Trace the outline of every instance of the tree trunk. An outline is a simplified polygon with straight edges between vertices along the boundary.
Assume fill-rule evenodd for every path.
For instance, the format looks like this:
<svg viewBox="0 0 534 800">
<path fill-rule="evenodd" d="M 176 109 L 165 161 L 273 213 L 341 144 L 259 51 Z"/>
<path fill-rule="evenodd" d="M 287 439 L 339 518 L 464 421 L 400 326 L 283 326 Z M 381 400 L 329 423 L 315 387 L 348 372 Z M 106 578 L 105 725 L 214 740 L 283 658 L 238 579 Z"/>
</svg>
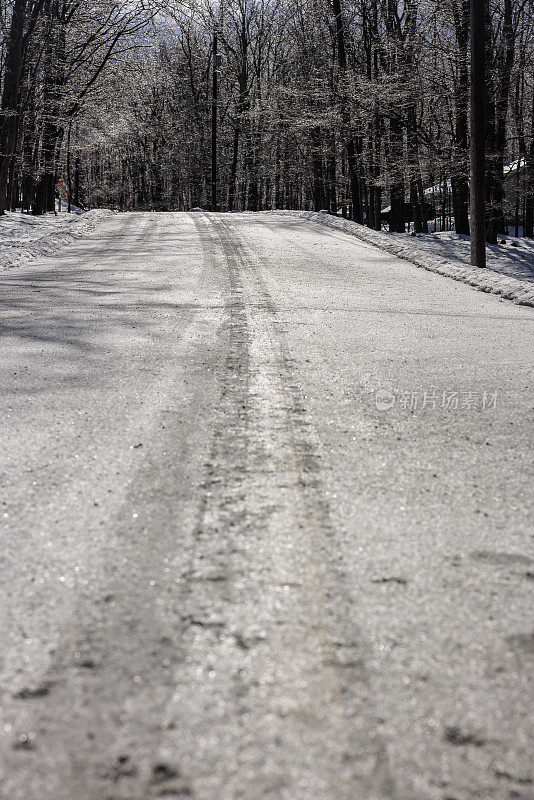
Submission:
<svg viewBox="0 0 534 800">
<path fill-rule="evenodd" d="M 534 91 L 532 101 L 531 124 L 531 141 L 526 166 L 526 186 L 525 215 L 524 236 L 530 238 L 534 238 Z"/>
<path fill-rule="evenodd" d="M 482 268 L 486 267 L 486 249 L 484 236 L 485 220 L 484 206 L 485 190 L 485 107 L 484 88 L 486 84 L 485 33 L 485 0 L 471 0 L 471 154 L 471 185 L 470 198 L 471 220 L 471 264 Z"/>
<path fill-rule="evenodd" d="M 455 126 L 453 148 L 454 157 L 451 172 L 451 181 L 455 229 L 457 234 L 470 235 L 469 218 L 469 180 L 468 112 L 469 102 L 469 80 L 468 59 L 470 0 L 459 0 L 454 6 L 454 17 L 459 60 L 454 96 L 455 102 Z"/>
<path fill-rule="evenodd" d="M 411 105 L 408 110 L 407 121 L 408 119 L 408 145 L 411 171 L 410 180 L 410 202 L 412 206 L 414 218 L 414 231 L 417 233 L 428 233 L 428 228 L 426 216 L 426 208 L 423 184 L 422 182 L 419 153 L 419 143 L 417 130 L 416 109 L 414 105 Z"/>
<path fill-rule="evenodd" d="M 0 215 L 5 213 L 8 197 L 8 183 L 11 164 L 15 154 L 20 114 L 19 100 L 23 69 L 24 30 L 27 10 L 27 0 L 15 0 L 13 8 L 10 30 L 7 40 L 4 76 L 4 83 L 0 107 Z"/>
<path fill-rule="evenodd" d="M 240 122 L 239 119 L 236 123 L 234 130 L 232 152 L 232 159 L 229 184 L 228 197 L 228 207 L 230 211 L 236 210 L 236 197 L 237 173 L 239 154 L 240 132 Z"/>
<path fill-rule="evenodd" d="M 515 38 L 513 26 L 513 0 L 504 0 L 501 40 L 499 44 L 499 59 L 487 73 L 486 87 L 487 93 L 486 105 L 487 115 L 487 175 L 486 196 L 488 217 L 487 222 L 487 242 L 495 244 L 499 234 L 505 232 L 504 201 L 504 183 L 503 170 L 506 141 L 506 128 L 512 71 L 515 57 Z M 486 4 L 486 44 L 488 52 L 488 64 L 490 64 L 492 38 L 491 22 L 488 4 Z"/>
<path fill-rule="evenodd" d="M 65 25 L 53 15 L 58 12 L 49 5 L 45 7 L 49 20 L 50 28 L 48 44 L 45 56 L 45 83 L 43 95 L 43 110 L 45 118 L 43 129 L 41 147 L 41 173 L 35 191 L 35 198 L 33 214 L 38 215 L 55 210 L 55 190 L 57 179 L 57 170 L 59 153 L 64 134 L 64 130 L 60 122 L 65 59 L 66 45 L 66 34 Z"/>
<path fill-rule="evenodd" d="M 357 156 L 357 147 L 351 127 L 350 113 L 348 103 L 346 79 L 347 79 L 347 61 L 345 41 L 345 28 L 341 0 L 331 0 L 336 22 L 337 55 L 340 77 L 340 101 L 343 130 L 343 137 L 347 153 L 347 161 L 353 208 L 353 220 L 358 223 L 363 223 L 363 215 L 359 169 L 359 162 Z"/>
<path fill-rule="evenodd" d="M 390 120 L 390 156 L 392 165 L 393 177 L 390 192 L 390 203 L 391 207 L 389 228 L 391 232 L 405 232 L 405 189 L 402 171 L 403 157 L 402 137 L 403 131 L 401 118 L 397 115 L 393 114 Z"/>
<path fill-rule="evenodd" d="M 313 182 L 313 204 L 315 212 L 326 208 L 326 197 L 323 166 L 321 132 L 319 128 L 312 129 L 312 160 Z"/>
<path fill-rule="evenodd" d="M 57 179 L 57 156 L 63 136 L 63 130 L 53 122 L 45 122 L 42 138 L 41 155 L 43 164 L 41 175 L 36 186 L 33 210 L 33 214 L 37 216 L 49 212 L 53 212 L 55 208 L 55 190 Z"/>
</svg>

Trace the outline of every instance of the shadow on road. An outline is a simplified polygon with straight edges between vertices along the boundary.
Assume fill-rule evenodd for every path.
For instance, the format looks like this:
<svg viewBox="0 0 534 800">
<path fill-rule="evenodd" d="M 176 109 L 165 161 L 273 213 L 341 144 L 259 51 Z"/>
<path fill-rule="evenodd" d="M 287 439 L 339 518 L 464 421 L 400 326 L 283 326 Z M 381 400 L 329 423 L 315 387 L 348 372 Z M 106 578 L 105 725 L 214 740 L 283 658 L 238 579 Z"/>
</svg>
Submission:
<svg viewBox="0 0 534 800">
<path fill-rule="evenodd" d="M 102 268 L 89 263 L 81 268 L 79 262 L 88 261 L 87 249 L 71 247 L 66 259 L 63 255 L 61 268 L 28 269 L 3 279 L 0 300 L 0 355 L 4 366 L 0 392 L 9 392 L 16 387 L 32 392 L 50 389 L 56 379 L 87 383 L 103 376 L 102 370 L 111 365 L 144 342 L 158 337 L 157 325 L 163 315 L 180 307 L 169 301 L 171 287 L 163 277 L 164 271 L 153 267 L 136 265 L 135 271 L 113 265 L 132 255 L 129 250 L 115 247 L 109 252 L 110 266 Z"/>
</svg>

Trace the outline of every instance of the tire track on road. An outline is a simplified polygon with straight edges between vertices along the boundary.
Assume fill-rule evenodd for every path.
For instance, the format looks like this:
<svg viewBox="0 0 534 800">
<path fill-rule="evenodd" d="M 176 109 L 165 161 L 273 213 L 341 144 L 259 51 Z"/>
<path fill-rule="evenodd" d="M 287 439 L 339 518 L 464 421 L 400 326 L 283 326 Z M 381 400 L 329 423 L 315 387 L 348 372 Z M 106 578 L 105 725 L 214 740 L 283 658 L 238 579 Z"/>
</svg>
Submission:
<svg viewBox="0 0 534 800">
<path fill-rule="evenodd" d="M 399 797 L 388 768 L 386 749 L 376 731 L 376 707 L 369 693 L 362 636 L 354 619 L 355 610 L 349 588 L 343 585 L 343 566 L 321 478 L 321 463 L 273 301 L 260 275 L 256 255 L 239 240 L 234 228 L 220 217 L 195 217 L 207 258 L 227 270 L 229 282 L 228 317 L 229 350 L 212 452 L 209 459 L 194 551 L 186 577 L 190 585 L 184 604 L 186 668 L 178 675 L 175 702 L 184 767 L 198 800 L 257 800 L 353 800 L 357 795 L 370 800 Z"/>
</svg>

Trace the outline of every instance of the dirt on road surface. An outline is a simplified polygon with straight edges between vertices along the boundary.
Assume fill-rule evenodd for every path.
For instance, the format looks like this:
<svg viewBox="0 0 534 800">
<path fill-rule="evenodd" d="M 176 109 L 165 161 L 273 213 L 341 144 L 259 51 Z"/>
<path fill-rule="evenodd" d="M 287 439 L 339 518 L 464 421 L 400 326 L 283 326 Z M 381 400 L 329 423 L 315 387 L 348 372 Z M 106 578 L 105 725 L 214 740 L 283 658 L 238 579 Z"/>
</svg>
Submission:
<svg viewBox="0 0 534 800">
<path fill-rule="evenodd" d="M 196 214 L 117 214 L 56 256 L 2 275 L 0 360 L 2 409 L 1 496 L 0 799 L 5 800 L 429 800 L 534 800 L 534 539 L 532 478 L 534 312 L 417 268 L 354 238 L 289 216 Z"/>
</svg>

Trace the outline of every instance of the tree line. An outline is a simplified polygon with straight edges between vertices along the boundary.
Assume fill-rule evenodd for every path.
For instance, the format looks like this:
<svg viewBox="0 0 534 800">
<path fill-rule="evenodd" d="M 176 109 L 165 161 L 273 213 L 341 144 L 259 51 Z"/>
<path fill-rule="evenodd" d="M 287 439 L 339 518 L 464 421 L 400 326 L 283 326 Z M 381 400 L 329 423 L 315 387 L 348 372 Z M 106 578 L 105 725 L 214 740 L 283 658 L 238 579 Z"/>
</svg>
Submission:
<svg viewBox="0 0 534 800">
<path fill-rule="evenodd" d="M 0 113 L 0 212 L 19 206 L 37 215 L 54 209 L 58 178 L 67 179 L 70 197 L 74 194 L 72 182 L 72 131 L 74 125 L 83 124 L 83 115 L 90 104 L 102 102 L 105 77 L 119 76 L 120 59 L 134 52 L 136 43 L 153 16 L 141 2 L 122 3 L 118 0 L 95 0 L 90 5 L 80 0 L 0 0 L 0 15 L 2 30 L 2 47 L 0 53 L 1 92 Z M 79 200 L 79 162 L 76 167 L 76 191 Z"/>
<path fill-rule="evenodd" d="M 179 210 L 210 206 L 213 33 L 217 31 L 220 52 L 218 114 L 219 207 L 224 210 L 257 210 L 277 208 L 342 210 L 356 221 L 379 230 L 386 219 L 392 231 L 405 231 L 408 219 L 416 232 L 424 233 L 437 210 L 444 224 L 453 224 L 458 233 L 469 233 L 469 0 L 169 0 L 158 4 L 96 0 L 89 7 L 80 0 L 0 0 L 1 25 L 0 210 L 19 208 L 39 214 L 52 209 L 59 180 L 68 201 L 77 206 Z M 486 0 L 486 232 L 490 243 L 512 226 L 534 236 L 534 0 Z"/>
</svg>

